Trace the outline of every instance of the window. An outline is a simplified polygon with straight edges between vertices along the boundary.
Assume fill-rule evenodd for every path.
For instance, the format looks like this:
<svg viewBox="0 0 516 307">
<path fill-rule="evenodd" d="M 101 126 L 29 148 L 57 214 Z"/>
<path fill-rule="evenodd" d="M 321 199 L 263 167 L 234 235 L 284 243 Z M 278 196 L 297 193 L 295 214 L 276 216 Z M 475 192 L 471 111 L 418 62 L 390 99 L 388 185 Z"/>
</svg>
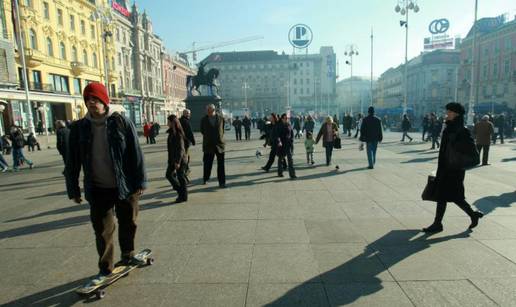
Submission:
<svg viewBox="0 0 516 307">
<path fill-rule="evenodd" d="M 70 93 L 69 90 L 68 81 L 68 77 L 59 75 L 52 74 L 48 74 L 48 79 L 49 83 L 53 85 L 55 91 L 57 92 L 66 93 Z"/>
<path fill-rule="evenodd" d="M 509 92 L 509 84 L 507 83 L 505 83 L 503 89 L 503 94 L 508 94 Z"/>
<path fill-rule="evenodd" d="M 116 30 L 116 38 L 117 42 L 120 42 L 120 32 L 118 28 Z"/>
<path fill-rule="evenodd" d="M 80 21 L 81 33 L 82 35 L 86 35 L 86 30 L 85 21 L 83 20 Z"/>
<path fill-rule="evenodd" d="M 123 33 L 123 43 L 126 44 L 127 44 L 127 36 L 125 30 Z"/>
<path fill-rule="evenodd" d="M 46 42 L 47 40 L 47 55 L 53 57 L 54 55 L 53 49 L 53 45 L 52 41 L 50 37 L 47 37 Z"/>
<path fill-rule="evenodd" d="M 486 79 L 487 79 L 488 71 L 488 65 L 484 65 L 483 68 L 483 78 Z"/>
<path fill-rule="evenodd" d="M 76 94 L 80 95 L 81 93 L 81 88 L 80 79 L 76 78 L 74 78 L 73 81 L 74 90 L 74 94 Z"/>
<path fill-rule="evenodd" d="M 498 74 L 498 63 L 494 63 L 493 68 L 493 78 L 496 79 Z"/>
<path fill-rule="evenodd" d="M 34 88 L 37 89 L 41 90 L 42 89 L 41 82 L 41 72 L 36 70 L 33 70 L 32 73 L 32 77 L 34 85 Z"/>
<path fill-rule="evenodd" d="M 294 88 L 294 94 L 297 94 L 297 88 Z"/>
<path fill-rule="evenodd" d="M 25 0 L 24 2 L 25 6 L 30 7 L 32 7 L 32 0 Z"/>
<path fill-rule="evenodd" d="M 63 11 L 61 9 L 57 9 L 57 14 L 58 24 L 62 26 L 63 24 Z"/>
<path fill-rule="evenodd" d="M 48 20 L 50 19 L 49 7 L 49 3 L 47 2 L 43 2 L 44 18 Z"/>
<path fill-rule="evenodd" d="M 66 50 L 65 46 L 63 42 L 61 42 L 60 45 L 60 53 L 61 59 L 66 60 Z"/>
<path fill-rule="evenodd" d="M 506 76 L 510 76 L 510 60 L 508 59 L 506 59 L 504 63 L 504 72 Z"/>
<path fill-rule="evenodd" d="M 484 56 L 489 56 L 489 48 L 485 48 L 484 51 Z"/>
<path fill-rule="evenodd" d="M 111 59 L 111 70 L 115 70 L 115 59 L 113 56 Z"/>
<path fill-rule="evenodd" d="M 83 65 L 84 63 L 87 67 L 89 64 L 88 58 L 88 54 L 86 50 L 86 49 L 83 49 Z"/>
<path fill-rule="evenodd" d="M 294 85 L 298 84 L 297 83 L 297 79 L 294 78 Z"/>
<path fill-rule="evenodd" d="M 70 15 L 70 27 L 71 31 L 75 31 L 75 17 L 74 15 Z"/>
<path fill-rule="evenodd" d="M 121 66 L 122 64 L 122 57 L 120 52 L 118 52 L 118 65 Z"/>
<path fill-rule="evenodd" d="M 510 51 L 512 47 L 512 44 L 511 37 L 507 37 L 505 40 L 505 49 L 508 51 Z"/>
<path fill-rule="evenodd" d="M 74 62 L 78 62 L 78 56 L 77 49 L 74 45 L 72 48 L 72 59 Z"/>
<path fill-rule="evenodd" d="M 95 27 L 94 25 L 90 25 L 90 31 L 92 40 L 93 39 L 95 38 Z"/>
<path fill-rule="evenodd" d="M 97 58 L 97 54 L 94 52 L 93 51 L 92 58 L 92 64 L 94 68 L 98 68 Z"/>
<path fill-rule="evenodd" d="M 37 50 L 37 38 L 36 33 L 33 28 L 29 30 L 30 42 L 30 47 L 35 50 Z"/>
</svg>

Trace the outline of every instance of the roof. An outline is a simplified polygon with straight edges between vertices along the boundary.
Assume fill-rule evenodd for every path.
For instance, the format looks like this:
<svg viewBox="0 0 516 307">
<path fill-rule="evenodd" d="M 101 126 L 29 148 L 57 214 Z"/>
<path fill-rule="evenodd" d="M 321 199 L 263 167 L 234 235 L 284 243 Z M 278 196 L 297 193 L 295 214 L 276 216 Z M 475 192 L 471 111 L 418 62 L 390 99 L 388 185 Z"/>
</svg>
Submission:
<svg viewBox="0 0 516 307">
<path fill-rule="evenodd" d="M 276 51 L 269 50 L 265 51 L 254 51 L 232 52 L 218 52 L 210 54 L 207 58 L 205 58 L 202 62 L 239 62 L 260 62 L 264 61 L 285 60 L 289 59 L 287 55 L 279 55 Z"/>
<path fill-rule="evenodd" d="M 477 31 L 477 35 L 481 36 L 482 35 L 492 33 L 500 30 L 507 27 L 511 26 L 516 25 L 516 19 L 513 20 L 506 23 L 506 19 L 504 15 L 495 17 L 488 17 L 479 19 L 476 23 Z M 474 26 L 472 26 L 467 35 L 466 39 L 472 38 L 473 34 Z"/>
</svg>

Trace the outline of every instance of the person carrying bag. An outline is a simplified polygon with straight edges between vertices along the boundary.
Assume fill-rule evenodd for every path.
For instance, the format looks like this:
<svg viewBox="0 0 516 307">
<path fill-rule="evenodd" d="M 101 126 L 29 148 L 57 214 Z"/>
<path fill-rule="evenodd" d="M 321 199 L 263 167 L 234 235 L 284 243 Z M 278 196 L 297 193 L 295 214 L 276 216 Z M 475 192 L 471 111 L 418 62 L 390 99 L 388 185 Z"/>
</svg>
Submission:
<svg viewBox="0 0 516 307">
<path fill-rule="evenodd" d="M 467 214 L 472 219 L 468 229 L 474 229 L 478 224 L 479 219 L 483 217 L 483 213 L 473 210 L 470 205 L 465 199 L 464 192 L 464 181 L 466 169 L 476 166 L 480 163 L 479 155 L 470 132 L 464 126 L 464 117 L 465 111 L 463 106 L 458 103 L 450 103 L 446 105 L 447 114 L 446 127 L 443 132 L 442 141 L 439 153 L 438 162 L 438 168 L 435 178 L 430 176 L 422 196 L 423 200 L 425 200 L 437 202 L 436 215 L 433 223 L 421 231 L 428 233 L 435 233 L 443 230 L 442 221 L 446 210 L 447 202 L 453 202 Z"/>
</svg>

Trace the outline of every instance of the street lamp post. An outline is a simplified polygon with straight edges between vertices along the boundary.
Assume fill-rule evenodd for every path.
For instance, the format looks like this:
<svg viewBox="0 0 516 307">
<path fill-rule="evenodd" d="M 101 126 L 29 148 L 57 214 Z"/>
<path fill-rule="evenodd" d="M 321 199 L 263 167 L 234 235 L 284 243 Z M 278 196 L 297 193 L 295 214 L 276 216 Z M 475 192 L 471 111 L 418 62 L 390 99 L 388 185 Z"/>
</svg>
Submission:
<svg viewBox="0 0 516 307">
<path fill-rule="evenodd" d="M 405 114 L 407 113 L 408 99 L 408 64 L 407 66 L 408 60 L 408 33 L 409 11 L 412 10 L 416 13 L 419 12 L 420 8 L 417 4 L 417 0 L 398 0 L 398 3 L 395 8 L 395 12 L 405 16 L 405 21 L 400 21 L 400 26 L 405 26 L 405 50 L 404 85 L 404 92 L 403 113 Z"/>
<path fill-rule="evenodd" d="M 47 144 L 47 148 L 50 149 L 50 144 L 48 130 L 47 112 L 47 108 L 46 104 L 45 106 L 41 105 L 43 106 L 38 107 L 38 111 L 40 111 L 43 117 L 43 126 L 45 130 Z"/>
<path fill-rule="evenodd" d="M 247 93 L 247 89 L 251 89 L 250 88 L 248 85 L 247 81 L 244 81 L 242 88 L 243 88 L 244 92 L 245 109 L 245 115 L 247 115 L 248 109 Z"/>
<path fill-rule="evenodd" d="M 352 105 L 353 101 L 353 56 L 356 55 L 356 56 L 359 54 L 357 48 L 353 45 L 349 45 L 344 53 L 345 56 L 349 56 L 349 61 L 347 60 L 344 62 L 348 65 L 350 65 L 350 101 L 351 101 L 350 105 Z M 363 110 L 362 100 L 360 106 L 360 111 L 362 114 Z"/>
<path fill-rule="evenodd" d="M 108 75 L 109 71 L 109 59 L 107 55 L 107 48 L 106 48 L 108 37 L 112 37 L 113 33 L 106 28 L 109 23 L 110 25 L 112 21 L 112 17 L 110 13 L 109 9 L 105 9 L 101 7 L 97 7 L 96 11 L 92 15 L 92 19 L 100 22 L 102 28 L 101 32 L 102 40 L 102 49 L 104 61 L 104 68 L 105 80 L 104 78 L 106 88 L 109 92 L 109 79 Z"/>
<path fill-rule="evenodd" d="M 470 91 L 469 104 L 467 118 L 467 125 L 472 127 L 474 119 L 474 108 L 476 100 L 476 93 L 475 88 L 476 84 L 475 79 L 476 78 L 475 73 L 476 48 L 477 40 L 476 42 L 477 30 L 477 20 L 478 4 L 478 0 L 475 0 L 475 7 L 474 20 L 473 29 L 472 48 L 471 71 L 471 84 Z"/>
</svg>

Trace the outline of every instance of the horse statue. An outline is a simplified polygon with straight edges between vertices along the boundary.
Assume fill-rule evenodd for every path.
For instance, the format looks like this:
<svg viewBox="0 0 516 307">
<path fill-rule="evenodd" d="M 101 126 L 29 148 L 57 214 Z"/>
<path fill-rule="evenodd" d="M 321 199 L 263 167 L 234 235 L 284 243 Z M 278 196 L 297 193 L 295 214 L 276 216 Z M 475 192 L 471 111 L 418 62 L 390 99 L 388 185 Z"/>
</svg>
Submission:
<svg viewBox="0 0 516 307">
<path fill-rule="evenodd" d="M 198 88 L 202 85 L 206 85 L 208 88 L 208 96 L 218 96 L 218 87 L 215 82 L 219 75 L 219 70 L 215 68 L 209 69 L 207 73 L 204 72 L 204 68 L 206 65 L 206 63 L 200 63 L 198 69 L 197 75 L 193 76 L 187 76 L 187 80 L 186 83 L 188 96 L 193 96 L 193 92 L 194 88 L 199 95 L 202 95 Z M 213 88 L 217 89 L 214 93 Z"/>
</svg>

